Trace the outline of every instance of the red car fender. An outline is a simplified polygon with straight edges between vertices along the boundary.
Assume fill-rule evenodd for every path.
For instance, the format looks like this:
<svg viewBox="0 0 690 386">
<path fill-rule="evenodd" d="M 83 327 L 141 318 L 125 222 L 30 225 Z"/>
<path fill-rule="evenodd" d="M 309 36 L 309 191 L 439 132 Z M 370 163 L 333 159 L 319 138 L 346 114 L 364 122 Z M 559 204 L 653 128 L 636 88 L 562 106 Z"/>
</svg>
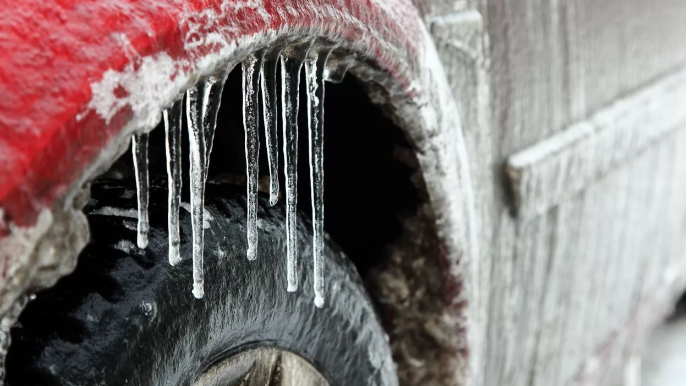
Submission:
<svg viewBox="0 0 690 386">
<path fill-rule="evenodd" d="M 77 0 L 21 0 L 15 3 L 3 0 L 0 9 L 0 132 L 0 262 L 3 268 L 0 284 L 1 313 L 32 284 L 32 275 L 13 280 L 12 273 L 28 267 L 25 257 L 33 253 L 40 236 L 54 228 L 56 214 L 68 208 L 83 185 L 124 150 L 133 131 L 153 129 L 160 120 L 161 110 L 169 106 L 184 90 L 217 69 L 218 64 L 273 43 L 281 37 L 303 35 L 318 36 L 356 54 L 368 66 L 353 70 L 361 78 L 369 78 L 385 86 L 397 121 L 414 141 L 436 217 L 444 253 L 446 300 L 449 315 L 457 319 L 457 339 L 454 360 L 467 368 L 464 375 L 479 374 L 479 358 L 466 358 L 473 346 L 482 344 L 468 333 L 480 312 L 470 312 L 474 291 L 472 278 L 476 271 L 476 226 L 468 166 L 459 116 L 434 46 L 414 6 L 408 0 L 184 0 Z"/>
</svg>

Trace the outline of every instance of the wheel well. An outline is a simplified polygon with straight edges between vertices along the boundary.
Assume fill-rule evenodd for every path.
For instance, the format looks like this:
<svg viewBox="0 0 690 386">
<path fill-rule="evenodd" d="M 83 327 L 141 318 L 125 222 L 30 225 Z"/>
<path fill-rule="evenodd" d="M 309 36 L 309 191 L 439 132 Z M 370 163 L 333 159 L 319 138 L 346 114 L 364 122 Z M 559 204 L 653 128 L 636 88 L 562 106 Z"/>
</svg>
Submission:
<svg viewBox="0 0 690 386">
<path fill-rule="evenodd" d="M 371 101 L 368 87 L 373 86 L 358 81 L 353 75 L 347 75 L 341 84 L 326 84 L 324 169 L 325 177 L 325 228 L 327 233 L 345 252 L 359 271 L 391 339 L 390 343 L 402 383 L 416 384 L 445 376 L 444 352 L 454 333 L 442 322 L 444 306 L 442 250 L 422 173 L 415 151 L 406 133 L 389 119 L 385 111 Z M 220 179 L 245 185 L 244 135 L 242 113 L 241 67 L 237 66 L 229 75 L 224 91 L 210 163 L 209 180 Z M 300 87 L 298 205 L 304 213 L 311 214 L 308 132 L 305 86 Z M 164 130 L 160 126 L 150 134 L 149 169 L 152 176 L 166 174 L 166 164 Z M 135 179 L 131 152 L 125 152 L 104 176 Z M 264 132 L 260 129 L 260 178 L 259 189 L 268 194 L 268 169 Z M 188 159 L 183 156 L 183 200 L 188 202 Z M 279 122 L 279 141 L 281 145 L 280 169 L 281 187 L 284 187 L 281 126 Z M 188 154 L 188 140 L 183 133 L 183 154 Z"/>
</svg>

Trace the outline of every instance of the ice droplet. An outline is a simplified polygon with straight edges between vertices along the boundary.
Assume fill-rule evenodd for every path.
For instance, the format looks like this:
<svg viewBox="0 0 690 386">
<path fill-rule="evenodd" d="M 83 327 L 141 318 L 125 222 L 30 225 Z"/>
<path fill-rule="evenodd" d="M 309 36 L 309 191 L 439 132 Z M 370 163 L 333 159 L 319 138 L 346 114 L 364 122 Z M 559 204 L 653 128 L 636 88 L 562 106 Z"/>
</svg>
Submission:
<svg viewBox="0 0 690 386">
<path fill-rule="evenodd" d="M 204 237 L 203 217 L 204 191 L 204 179 L 206 172 L 206 139 L 203 131 L 202 108 L 199 97 L 204 95 L 204 85 L 200 84 L 191 88 L 187 92 L 186 109 L 190 149 L 190 200 L 192 223 L 193 293 L 196 298 L 202 298 L 204 293 L 203 251 Z"/>
<path fill-rule="evenodd" d="M 286 216 L 287 256 L 287 292 L 295 292 L 298 286 L 296 252 L 296 216 L 297 204 L 298 126 L 299 94 L 300 72 L 307 53 L 311 45 L 310 43 L 294 47 L 290 50 L 289 55 L 281 54 L 281 75 L 282 89 L 283 139 L 285 166 L 286 194 L 287 203 Z"/>
<path fill-rule="evenodd" d="M 166 146 L 166 151 L 168 182 L 168 226 L 169 264 L 174 265 L 181 261 L 180 252 L 179 214 L 182 184 L 182 180 L 181 167 L 182 163 L 181 154 L 181 142 L 183 98 L 174 103 L 172 107 L 165 110 L 164 115 Z"/>
<path fill-rule="evenodd" d="M 271 206 L 275 205 L 278 201 L 279 194 L 278 161 L 279 154 L 277 126 L 277 90 L 276 73 L 282 47 L 268 51 L 265 55 L 263 64 L 261 68 L 263 111 L 266 143 L 270 180 L 270 195 L 269 202 Z"/>
<path fill-rule="evenodd" d="M 259 148 L 258 125 L 258 93 L 259 79 L 262 55 L 252 54 L 245 59 L 242 64 L 243 73 L 242 77 L 243 103 L 243 118 L 245 133 L 246 168 L 247 182 L 247 258 L 250 260 L 255 260 L 257 256 L 257 244 L 258 240 L 257 225 L 258 176 L 259 162 L 258 164 Z"/>
<path fill-rule="evenodd" d="M 313 237 L 313 257 L 315 305 L 320 308 L 324 306 L 324 260 L 323 256 L 324 246 L 324 212 L 323 189 L 324 184 L 323 157 L 323 145 L 324 105 L 325 97 L 324 72 L 325 64 L 330 52 L 325 50 L 317 53 L 316 59 L 307 59 L 305 66 L 305 74 L 307 86 L 308 106 L 309 145 L 310 149 L 309 155 L 311 178 L 312 213 Z"/>
<path fill-rule="evenodd" d="M 137 243 L 138 247 L 143 249 L 147 247 L 148 243 L 148 233 L 149 227 L 148 214 L 149 192 L 148 161 L 148 145 L 149 135 L 146 133 L 142 134 L 136 134 L 132 136 L 132 148 L 136 179 L 138 206 Z"/>
</svg>

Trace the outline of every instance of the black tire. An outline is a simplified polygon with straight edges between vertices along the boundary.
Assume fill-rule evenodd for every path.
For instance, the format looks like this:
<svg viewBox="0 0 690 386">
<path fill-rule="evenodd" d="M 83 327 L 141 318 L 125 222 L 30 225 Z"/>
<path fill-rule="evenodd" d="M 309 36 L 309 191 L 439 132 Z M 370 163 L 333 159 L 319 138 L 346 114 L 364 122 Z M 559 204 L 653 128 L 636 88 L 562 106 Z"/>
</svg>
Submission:
<svg viewBox="0 0 690 386">
<path fill-rule="evenodd" d="M 378 321 L 355 269 L 331 241 L 326 242 L 326 306 L 320 310 L 313 305 L 311 270 L 311 231 L 302 218 L 298 225 L 300 287 L 297 293 L 286 293 L 284 218 L 284 206 L 269 207 L 266 199 L 260 197 L 259 218 L 259 252 L 257 261 L 247 261 L 245 251 L 245 204 L 242 187 L 209 183 L 206 195 L 206 207 L 212 218 L 205 234 L 205 297 L 200 301 L 191 296 L 192 264 L 188 257 L 174 268 L 167 263 L 167 192 L 160 180 L 152 183 L 150 195 L 150 229 L 148 249 L 140 251 L 136 246 L 136 200 L 133 188 L 118 181 L 106 181 L 93 184 L 91 202 L 86 210 L 92 235 L 90 243 L 82 253 L 75 272 L 29 302 L 12 333 L 13 342 L 7 357 L 7 382 L 8 386 L 51 385 L 189 385 L 206 369 L 235 352 L 259 345 L 275 346 L 305 357 L 333 386 L 398 385 L 385 334 Z M 181 209 L 181 251 L 185 257 L 191 256 L 191 228 L 188 212 Z"/>
</svg>

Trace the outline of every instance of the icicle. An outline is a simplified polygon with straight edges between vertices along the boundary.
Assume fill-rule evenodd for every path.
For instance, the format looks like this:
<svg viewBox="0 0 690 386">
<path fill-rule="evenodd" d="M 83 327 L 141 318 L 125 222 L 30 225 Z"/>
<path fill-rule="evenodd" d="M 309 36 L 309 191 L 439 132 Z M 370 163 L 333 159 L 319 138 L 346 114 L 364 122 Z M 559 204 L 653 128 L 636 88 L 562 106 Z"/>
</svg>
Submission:
<svg viewBox="0 0 690 386">
<path fill-rule="evenodd" d="M 204 84 L 203 101 L 202 106 L 203 126 L 204 136 L 206 143 L 206 152 L 205 156 L 206 168 L 203 181 L 207 181 L 208 167 L 210 164 L 210 159 L 216 127 L 217 119 L 217 114 L 219 110 L 225 82 L 229 71 L 225 71 L 219 75 L 210 77 Z"/>
<path fill-rule="evenodd" d="M 275 205 L 278 201 L 279 192 L 278 165 L 278 156 L 279 152 L 278 145 L 277 120 L 277 92 L 276 71 L 282 48 L 271 50 L 266 55 L 261 71 L 264 122 L 266 143 L 270 180 L 270 197 L 269 202 L 271 206 Z"/>
<path fill-rule="evenodd" d="M 284 148 L 287 208 L 286 218 L 287 248 L 287 270 L 288 292 L 295 292 L 298 286 L 296 252 L 296 221 L 297 199 L 297 172 L 298 160 L 297 156 L 298 146 L 298 120 L 300 71 L 308 50 L 311 44 L 304 48 L 298 48 L 293 50 L 294 57 L 287 57 L 281 54 L 281 77 L 283 94 L 282 101 Z"/>
<path fill-rule="evenodd" d="M 179 212 L 182 183 L 181 166 L 182 162 L 181 155 L 181 132 L 183 104 L 183 100 L 181 99 L 174 103 L 172 107 L 168 109 L 164 112 L 168 182 L 168 222 L 169 262 L 171 265 L 175 265 L 181 260 L 180 253 L 179 219 Z"/>
<path fill-rule="evenodd" d="M 308 100 L 308 117 L 309 133 L 311 185 L 313 228 L 313 253 L 315 306 L 324 307 L 324 260 L 323 256 L 324 244 L 324 213 L 323 190 L 324 183 L 323 160 L 323 137 L 325 92 L 324 81 L 324 67 L 330 51 L 318 52 L 317 58 L 307 60 L 305 64 L 305 70 Z"/>
<path fill-rule="evenodd" d="M 245 135 L 246 169 L 247 179 L 247 258 L 250 260 L 255 260 L 257 256 L 257 244 L 258 240 L 257 225 L 258 176 L 259 163 L 258 162 L 259 151 L 258 128 L 258 94 L 260 60 L 254 53 L 244 60 L 242 64 L 243 74 L 242 78 L 243 86 L 243 112 Z"/>
<path fill-rule="evenodd" d="M 148 244 L 148 232 L 149 228 L 148 213 L 149 192 L 148 163 L 148 140 L 149 136 L 146 132 L 145 134 L 136 134 L 132 136 L 132 148 L 135 171 L 138 203 L 137 244 L 139 248 L 146 248 Z"/>
<path fill-rule="evenodd" d="M 193 260 L 193 293 L 196 298 L 202 298 L 204 294 L 204 277 L 203 262 L 204 240 L 204 201 L 205 183 L 207 178 L 213 139 L 215 133 L 217 113 L 220 107 L 221 97 L 227 72 L 224 72 L 220 78 L 213 77 L 187 90 L 186 109 L 190 149 L 190 205 L 192 218 Z"/>
<path fill-rule="evenodd" d="M 203 251 L 204 245 L 204 232 L 203 221 L 204 212 L 203 208 L 204 202 L 204 180 L 207 172 L 206 157 L 206 139 L 203 130 L 202 113 L 203 109 L 199 102 L 199 97 L 204 95 L 204 85 L 198 85 L 187 90 L 186 112 L 187 116 L 190 150 L 190 203 L 192 219 L 193 253 L 193 293 L 196 298 L 202 298 L 204 293 Z"/>
</svg>

